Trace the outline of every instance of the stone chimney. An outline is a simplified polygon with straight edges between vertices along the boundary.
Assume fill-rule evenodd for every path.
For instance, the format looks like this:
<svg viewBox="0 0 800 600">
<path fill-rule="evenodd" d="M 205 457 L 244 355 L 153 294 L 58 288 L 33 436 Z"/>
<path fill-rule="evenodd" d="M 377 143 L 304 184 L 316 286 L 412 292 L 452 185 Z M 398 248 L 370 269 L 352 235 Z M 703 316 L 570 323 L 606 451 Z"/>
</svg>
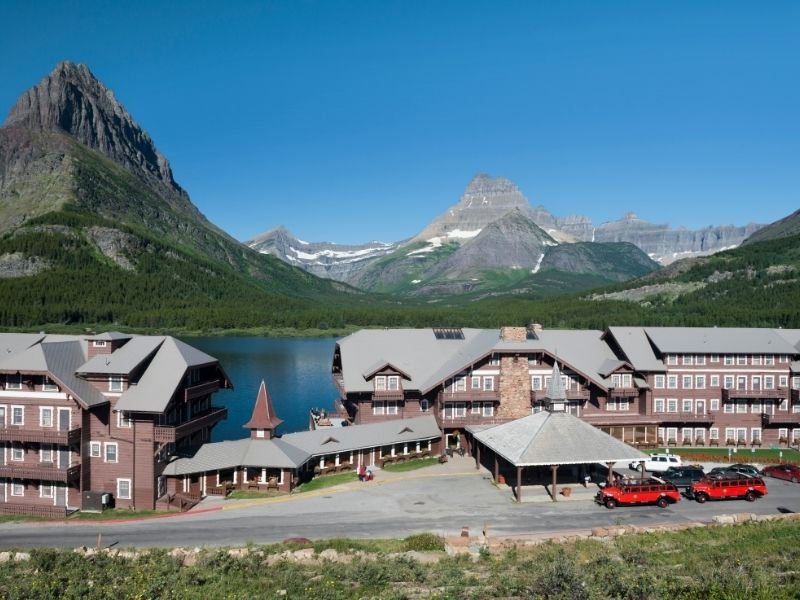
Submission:
<svg viewBox="0 0 800 600">
<path fill-rule="evenodd" d="M 505 327 L 501 327 L 500 335 L 502 340 L 507 342 L 520 341 L 525 342 L 527 335 L 527 331 L 525 327 L 515 327 L 507 326 Z"/>
</svg>

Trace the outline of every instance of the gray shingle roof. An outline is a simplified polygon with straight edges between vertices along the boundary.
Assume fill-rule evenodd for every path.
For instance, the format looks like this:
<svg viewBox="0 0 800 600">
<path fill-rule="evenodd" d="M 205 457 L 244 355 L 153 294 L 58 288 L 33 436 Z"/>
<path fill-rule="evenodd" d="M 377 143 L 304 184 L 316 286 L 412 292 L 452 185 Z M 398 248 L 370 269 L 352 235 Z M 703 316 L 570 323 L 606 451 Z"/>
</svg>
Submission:
<svg viewBox="0 0 800 600">
<path fill-rule="evenodd" d="M 298 468 L 315 456 L 348 452 L 396 443 L 413 442 L 439 438 L 441 434 L 434 417 L 426 416 L 409 419 L 395 420 L 356 426 L 324 428 L 312 431 L 293 433 L 269 440 L 265 439 L 247 439 L 203 444 L 194 456 L 176 459 L 165 468 L 165 475 L 179 475 L 205 472 L 237 467 Z"/>
<path fill-rule="evenodd" d="M 11 333 L 0 333 L 0 369 L 6 370 L 2 366 L 4 359 L 12 356 L 27 348 L 40 342 L 46 336 L 42 334 Z"/>
<path fill-rule="evenodd" d="M 612 336 L 619 346 L 628 361 L 637 372 L 666 372 L 666 366 L 655 355 L 643 327 L 609 327 L 606 334 Z"/>
<path fill-rule="evenodd" d="M 123 346 L 112 353 L 97 355 L 81 366 L 78 372 L 86 374 L 128 375 L 149 358 L 165 340 L 165 336 L 138 336 L 132 338 Z"/>
<path fill-rule="evenodd" d="M 216 363 L 216 359 L 207 354 L 171 337 L 165 337 L 150 363 L 136 385 L 128 388 L 120 397 L 115 406 L 116 410 L 160 413 L 164 411 L 181 382 L 188 368 Z"/>
<path fill-rule="evenodd" d="M 112 341 L 130 339 L 134 336 L 117 332 L 104 332 L 102 333 L 85 338 L 85 339 L 93 341 Z"/>
<path fill-rule="evenodd" d="M 661 353 L 696 354 L 714 353 L 719 354 L 793 354 L 797 352 L 793 345 L 779 334 L 780 330 L 759 328 L 715 328 L 645 327 L 645 333 Z"/>
<path fill-rule="evenodd" d="M 544 465 L 601 463 L 640 460 L 646 458 L 645 454 L 623 443 L 571 414 L 543 411 L 514 421 L 485 428 L 466 427 L 475 438 L 516 466 L 540 466 Z"/>
</svg>

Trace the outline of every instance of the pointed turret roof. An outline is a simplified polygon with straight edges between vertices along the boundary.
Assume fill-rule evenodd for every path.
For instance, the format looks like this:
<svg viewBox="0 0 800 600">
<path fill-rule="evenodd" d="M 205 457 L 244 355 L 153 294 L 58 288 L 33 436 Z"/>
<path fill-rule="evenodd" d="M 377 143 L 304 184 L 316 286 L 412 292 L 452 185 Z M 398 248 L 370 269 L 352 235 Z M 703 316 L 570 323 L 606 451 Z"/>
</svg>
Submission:
<svg viewBox="0 0 800 600">
<path fill-rule="evenodd" d="M 551 379 L 546 391 L 546 398 L 550 400 L 566 400 L 566 392 L 557 361 L 555 361 L 554 364 Z"/>
<path fill-rule="evenodd" d="M 260 429 L 273 431 L 284 421 L 276 416 L 265 382 L 262 379 L 251 418 L 243 427 L 253 430 Z"/>
</svg>

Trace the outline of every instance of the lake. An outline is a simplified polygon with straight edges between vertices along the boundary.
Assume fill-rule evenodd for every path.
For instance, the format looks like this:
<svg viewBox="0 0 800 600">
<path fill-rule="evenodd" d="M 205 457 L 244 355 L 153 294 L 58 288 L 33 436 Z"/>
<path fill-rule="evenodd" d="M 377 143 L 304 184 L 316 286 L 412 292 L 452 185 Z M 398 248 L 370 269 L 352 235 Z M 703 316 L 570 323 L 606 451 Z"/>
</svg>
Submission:
<svg viewBox="0 0 800 600">
<path fill-rule="evenodd" d="M 181 337 L 183 341 L 218 359 L 234 386 L 234 390 L 221 390 L 214 395 L 213 404 L 227 406 L 228 418 L 216 425 L 212 432 L 212 441 L 234 440 L 249 436 L 249 431 L 242 427 L 250 418 L 261 381 L 265 381 L 277 415 L 284 421 L 277 432 L 284 433 L 307 430 L 310 407 L 332 409 L 339 394 L 331 376 L 331 366 L 335 342 L 334 338 L 204 337 Z"/>
</svg>

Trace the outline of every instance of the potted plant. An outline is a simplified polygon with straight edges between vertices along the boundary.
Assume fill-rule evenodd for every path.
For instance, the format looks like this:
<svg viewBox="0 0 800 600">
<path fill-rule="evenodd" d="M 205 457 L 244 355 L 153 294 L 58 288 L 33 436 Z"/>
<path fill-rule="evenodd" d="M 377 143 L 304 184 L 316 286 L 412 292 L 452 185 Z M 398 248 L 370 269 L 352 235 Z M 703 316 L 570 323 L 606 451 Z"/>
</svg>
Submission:
<svg viewBox="0 0 800 600">
<path fill-rule="evenodd" d="M 571 494 L 571 487 L 563 487 L 561 492 L 564 497 L 569 497 Z"/>
</svg>

